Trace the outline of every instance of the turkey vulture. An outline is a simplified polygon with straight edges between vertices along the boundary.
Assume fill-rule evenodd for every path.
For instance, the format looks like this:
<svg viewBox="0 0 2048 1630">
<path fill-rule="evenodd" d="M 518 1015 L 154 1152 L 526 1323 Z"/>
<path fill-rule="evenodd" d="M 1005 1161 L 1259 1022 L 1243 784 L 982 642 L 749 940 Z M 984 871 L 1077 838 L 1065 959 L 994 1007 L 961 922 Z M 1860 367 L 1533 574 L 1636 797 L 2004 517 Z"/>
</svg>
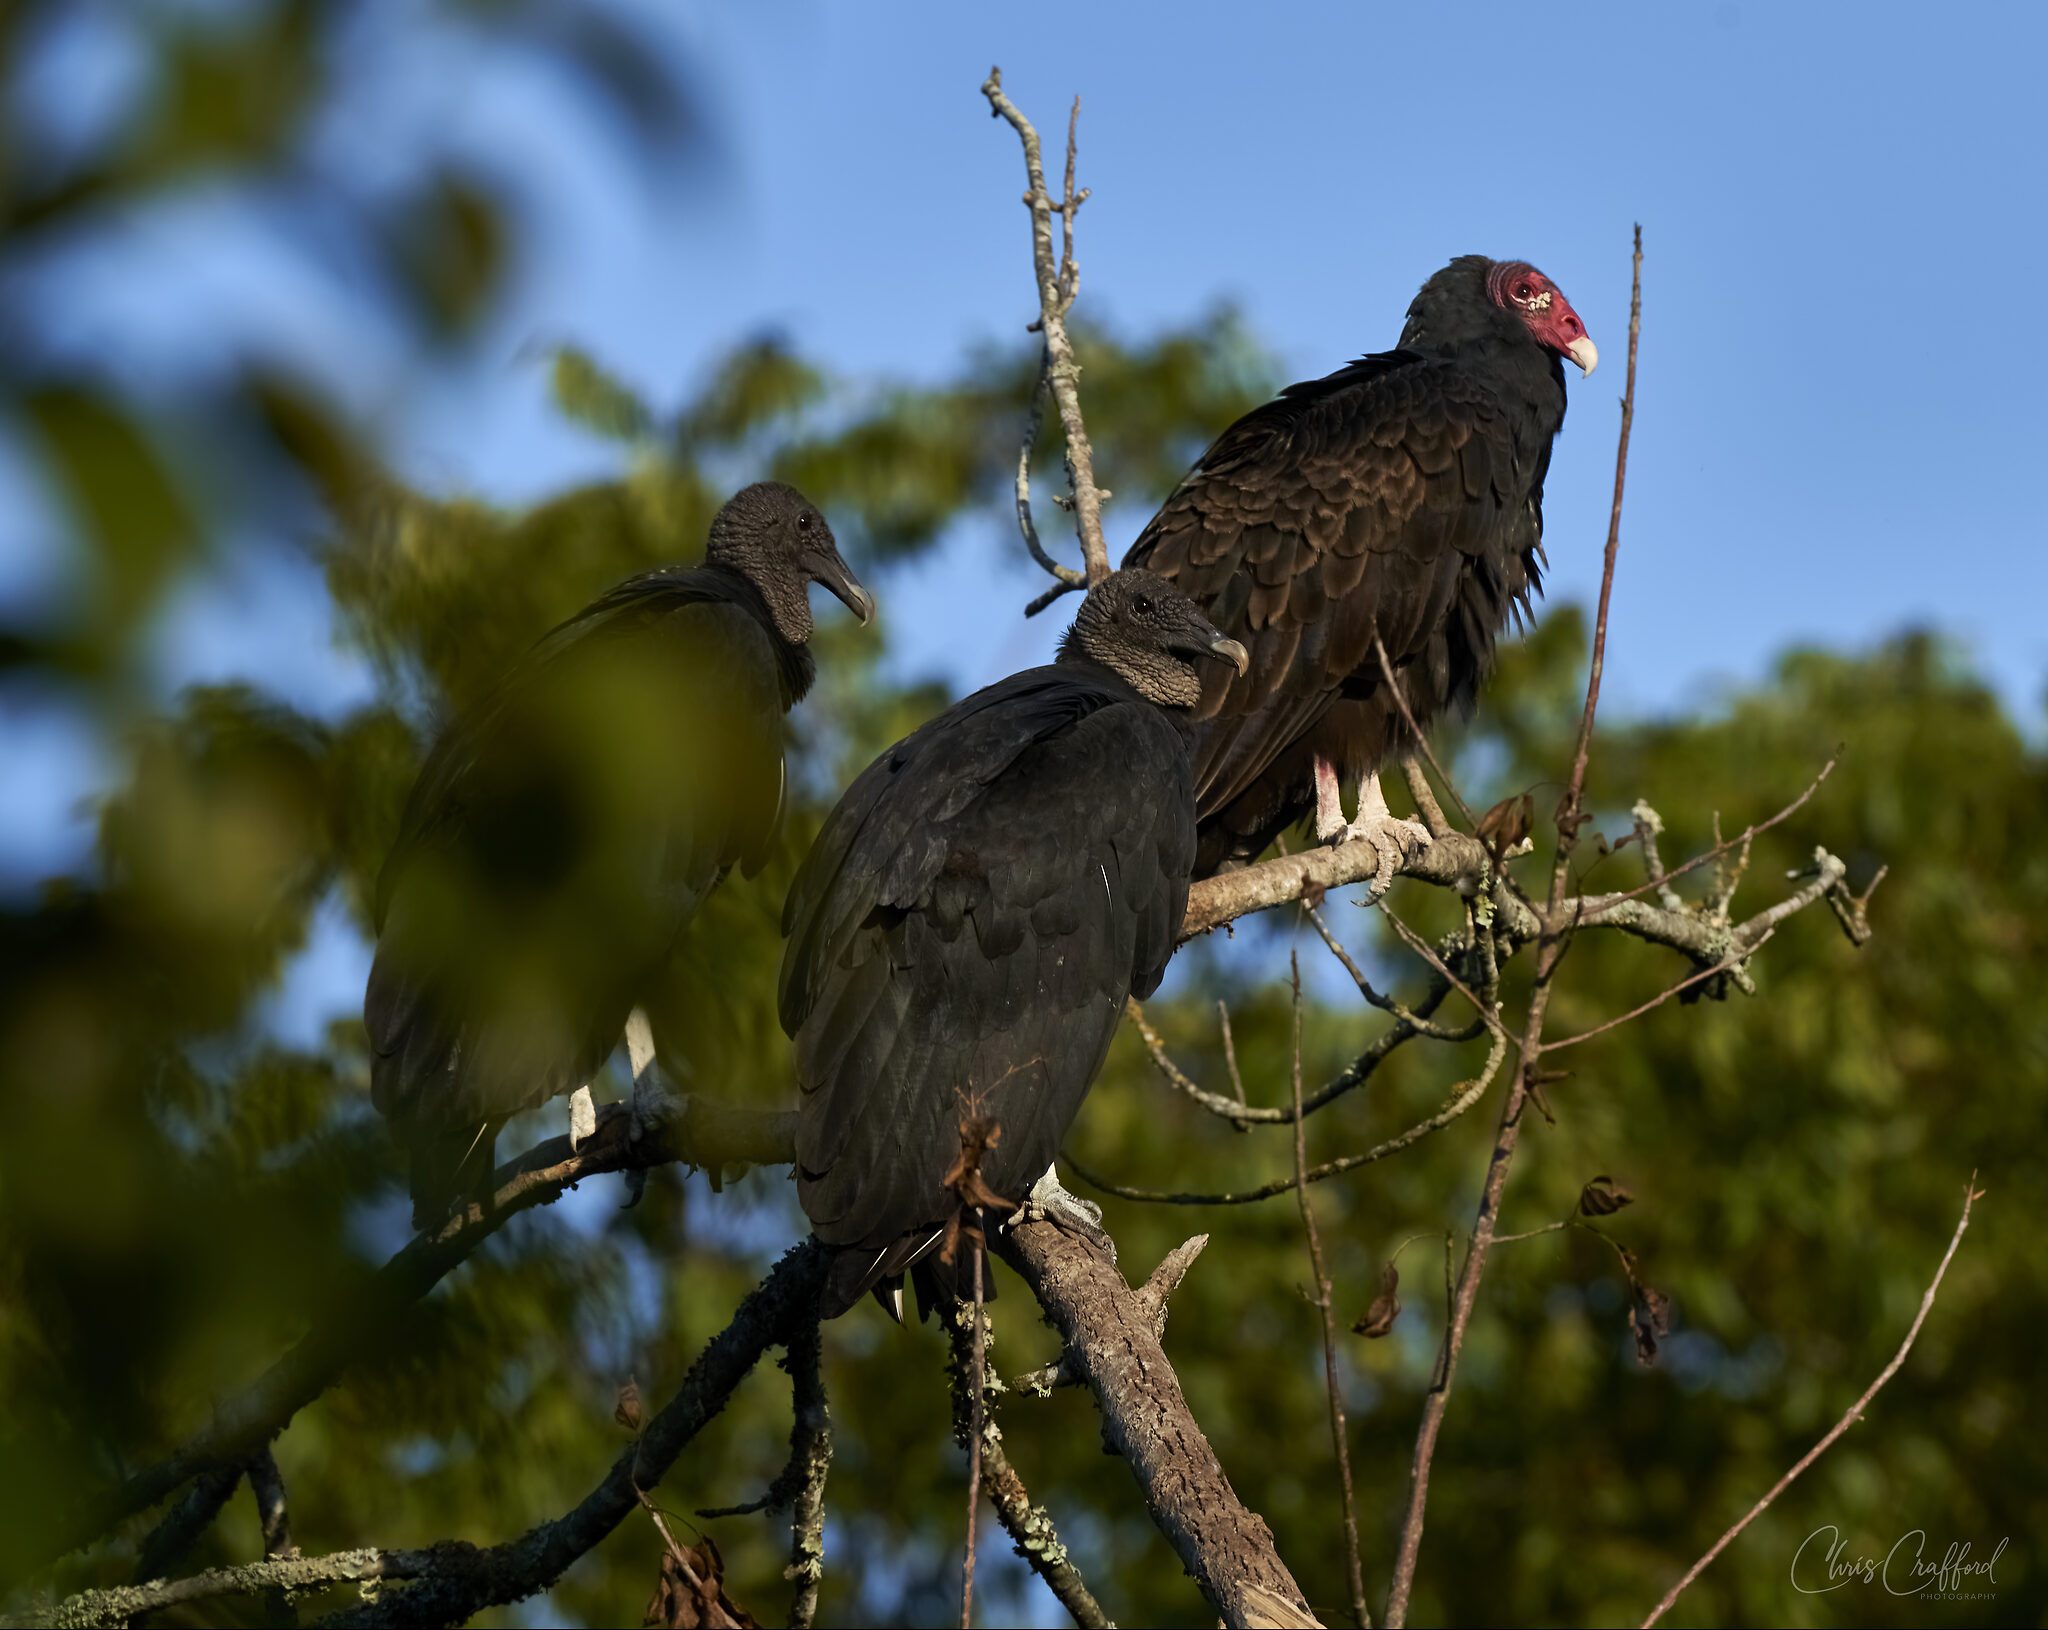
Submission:
<svg viewBox="0 0 2048 1630">
<path fill-rule="evenodd" d="M 1383 644 L 1418 726 L 1470 704 L 1491 665 L 1497 636 L 1509 619 L 1523 617 L 1540 586 L 1542 485 L 1566 405 L 1563 358 L 1591 374 L 1598 352 L 1562 291 L 1529 263 L 1463 256 L 1430 277 L 1411 304 L 1397 350 L 1365 357 L 1319 380 L 1295 384 L 1221 433 L 1143 531 L 1124 561 L 1168 577 L 1251 652 L 1248 674 L 1209 676 L 1195 737 L 1194 770 L 1201 826 L 1197 876 L 1254 858 L 1280 833 L 1313 810 L 1321 839 L 1375 838 L 1384 888 L 1399 849 L 1428 840 L 1420 825 L 1391 818 L 1378 784 L 1378 767 L 1413 745 L 1382 676 L 1374 634 Z M 1359 779 L 1359 815 L 1344 822 L 1338 778 Z"/>
<path fill-rule="evenodd" d="M 838 1248 L 823 1301 L 827 1317 L 842 1313 L 872 1288 L 900 1318 L 902 1274 L 916 1265 L 922 1300 L 958 1292 L 949 1263 L 935 1255 L 961 1202 L 946 1184 L 970 1120 L 999 1129 L 979 1166 L 981 1180 L 1001 1198 L 1080 1206 L 1043 1177 L 1101 1064 L 1129 997 L 1157 988 L 1183 919 L 1196 836 L 1186 717 L 1203 692 L 1199 659 L 1214 654 L 1242 667 L 1246 656 L 1161 577 L 1126 569 L 1090 591 L 1052 664 L 1011 676 L 962 701 L 885 752 L 848 788 L 801 867 L 785 906 L 779 1016 L 795 1044 L 800 1089 L 796 1163 L 800 1199 L 820 1241 Z"/>
<path fill-rule="evenodd" d="M 628 579 L 544 637 L 492 692 L 439 740 L 416 782 L 376 893 L 378 945 L 365 996 L 374 1101 L 409 1151 L 415 1226 L 426 1227 L 491 1178 L 496 1129 L 512 1114 L 583 1086 L 613 1049 L 634 1005 L 700 903 L 736 862 L 751 876 L 769 857 L 783 807 L 783 717 L 813 682 L 808 583 L 820 583 L 867 623 L 874 603 L 846 566 L 822 514 L 792 487 L 766 482 L 740 491 L 714 517 L 702 566 L 659 568 Z"/>
</svg>

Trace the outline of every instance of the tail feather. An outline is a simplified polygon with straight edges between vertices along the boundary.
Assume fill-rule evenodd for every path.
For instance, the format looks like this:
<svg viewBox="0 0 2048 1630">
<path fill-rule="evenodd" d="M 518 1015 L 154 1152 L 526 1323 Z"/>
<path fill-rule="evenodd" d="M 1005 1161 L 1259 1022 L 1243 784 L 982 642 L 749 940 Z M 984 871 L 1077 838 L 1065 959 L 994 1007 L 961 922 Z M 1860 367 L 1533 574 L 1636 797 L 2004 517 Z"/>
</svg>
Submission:
<svg viewBox="0 0 2048 1630">
<path fill-rule="evenodd" d="M 821 1318 L 839 1318 L 871 1293 L 900 1325 L 903 1320 L 902 1282 L 907 1273 L 916 1289 L 920 1321 L 972 1297 L 969 1245 L 965 1244 L 949 1264 L 940 1252 L 950 1225 L 940 1224 L 905 1234 L 883 1247 L 849 1247 L 837 1251 L 830 1266 L 821 1298 Z M 994 1285 L 984 1270 L 983 1301 L 995 1300 Z"/>
</svg>

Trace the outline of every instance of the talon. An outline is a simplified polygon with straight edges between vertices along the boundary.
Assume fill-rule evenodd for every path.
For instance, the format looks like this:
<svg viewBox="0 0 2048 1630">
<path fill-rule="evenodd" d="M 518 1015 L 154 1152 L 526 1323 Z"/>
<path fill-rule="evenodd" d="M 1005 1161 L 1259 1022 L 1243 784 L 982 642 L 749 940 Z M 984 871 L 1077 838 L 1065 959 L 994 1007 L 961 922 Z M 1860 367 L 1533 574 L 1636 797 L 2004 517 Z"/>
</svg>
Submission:
<svg viewBox="0 0 2048 1630">
<path fill-rule="evenodd" d="M 586 1083 L 572 1094 L 569 1101 L 570 1120 L 569 1139 L 572 1153 L 579 1152 L 595 1133 L 597 1122 L 596 1107 L 589 1087 Z"/>
<path fill-rule="evenodd" d="M 1116 1243 L 1102 1223 L 1102 1207 L 1068 1192 L 1058 1181 L 1056 1167 L 1049 1166 L 1029 1192 L 1023 1205 L 1006 1220 L 1003 1226 L 1012 1226 L 1018 1219 L 1048 1222 L 1069 1232 L 1081 1235 L 1106 1249 L 1112 1261 L 1116 1260 Z"/>
</svg>

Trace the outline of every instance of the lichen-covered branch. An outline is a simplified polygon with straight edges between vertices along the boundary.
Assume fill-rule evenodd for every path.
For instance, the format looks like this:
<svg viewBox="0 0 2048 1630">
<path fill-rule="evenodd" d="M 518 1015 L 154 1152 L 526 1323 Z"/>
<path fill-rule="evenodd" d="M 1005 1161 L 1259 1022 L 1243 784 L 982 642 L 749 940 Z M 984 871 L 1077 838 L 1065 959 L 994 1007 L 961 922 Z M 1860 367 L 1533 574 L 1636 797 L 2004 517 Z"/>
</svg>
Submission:
<svg viewBox="0 0 2048 1630">
<path fill-rule="evenodd" d="M 1187 1404 L 1148 1311 L 1102 1246 L 1044 1221 L 1025 1221 L 1005 1230 L 998 1248 L 1030 1284 L 1101 1411 L 1105 1444 L 1129 1464 L 1155 1522 L 1226 1625 L 1317 1625 L 1300 1589 L 1280 1558 L 1268 1525 L 1240 1501 Z"/>
<path fill-rule="evenodd" d="M 789 1344 L 785 1362 L 792 1381 L 791 1465 L 799 1470 L 799 1478 L 791 1508 L 791 1561 L 785 1575 L 796 1584 L 789 1622 L 793 1630 L 809 1630 L 815 1618 L 824 1565 L 824 1491 L 833 1453 L 831 1422 L 823 1383 L 821 1333 L 814 1307 L 809 1318 L 801 1322 Z"/>
</svg>

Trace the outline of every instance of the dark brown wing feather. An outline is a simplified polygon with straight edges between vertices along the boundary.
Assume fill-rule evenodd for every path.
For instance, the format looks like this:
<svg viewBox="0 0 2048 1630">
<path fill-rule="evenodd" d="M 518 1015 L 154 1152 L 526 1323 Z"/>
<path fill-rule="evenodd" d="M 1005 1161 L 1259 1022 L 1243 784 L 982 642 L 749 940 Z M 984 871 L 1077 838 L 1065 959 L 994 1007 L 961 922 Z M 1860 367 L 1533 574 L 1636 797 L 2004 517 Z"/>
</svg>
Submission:
<svg viewBox="0 0 2048 1630">
<path fill-rule="evenodd" d="M 1490 662 L 1495 632 L 1537 586 L 1541 483 L 1556 425 L 1525 421 L 1468 368 L 1399 351 L 1366 358 L 1324 379 L 1293 387 L 1223 432 L 1131 547 L 1125 565 L 1144 565 L 1174 581 L 1251 653 L 1246 675 L 1213 668 L 1195 741 L 1194 780 L 1204 829 L 1204 871 L 1213 859 L 1212 828 L 1264 842 L 1305 807 L 1310 741 L 1354 776 L 1374 767 L 1394 743 L 1396 717 L 1381 696 L 1374 635 L 1383 641 L 1420 723 L 1469 698 Z"/>
</svg>

